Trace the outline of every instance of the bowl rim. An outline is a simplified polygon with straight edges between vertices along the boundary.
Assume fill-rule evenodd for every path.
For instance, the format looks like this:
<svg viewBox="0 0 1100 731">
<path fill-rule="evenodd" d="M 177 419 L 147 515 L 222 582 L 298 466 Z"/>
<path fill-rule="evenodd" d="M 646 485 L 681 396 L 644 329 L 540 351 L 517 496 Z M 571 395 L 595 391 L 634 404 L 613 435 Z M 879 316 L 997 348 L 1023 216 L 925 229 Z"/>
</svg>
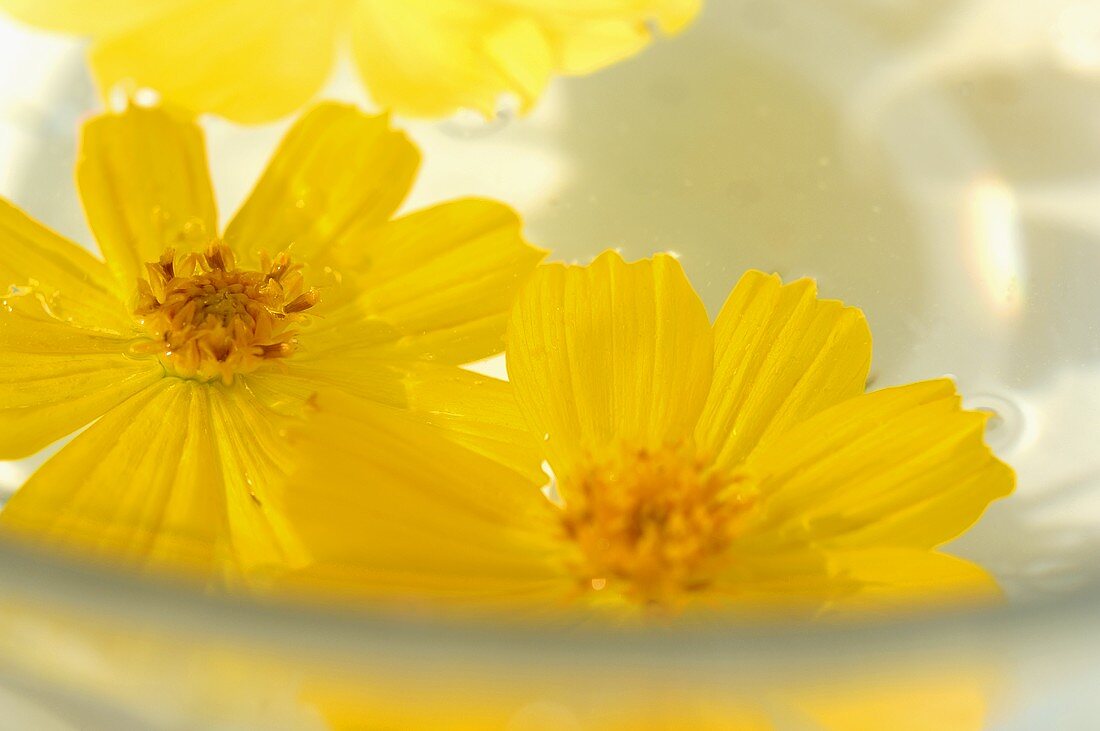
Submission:
<svg viewBox="0 0 1100 731">
<path fill-rule="evenodd" d="M 911 658 L 1038 649 L 1048 651 L 1061 640 L 1069 650 L 1100 644 L 1100 581 L 1068 594 L 1029 602 L 966 607 L 846 621 L 808 621 L 779 617 L 654 626 L 610 627 L 604 623 L 578 622 L 574 616 L 553 620 L 518 621 L 494 615 L 466 616 L 401 612 L 374 606 L 324 603 L 299 597 L 252 597 L 240 594 L 202 592 L 187 584 L 49 554 L 5 538 L 0 540 L 0 583 L 8 603 L 38 608 L 128 633 L 151 632 L 160 637 L 200 637 L 205 640 L 360 662 L 384 657 L 405 658 L 422 667 L 472 660 L 491 672 L 508 672 L 535 659 L 542 670 L 581 665 L 591 668 L 619 666 L 623 663 L 688 675 L 720 672 L 723 679 L 745 672 L 803 672 L 815 667 L 861 665 L 873 657 L 899 653 Z"/>
</svg>

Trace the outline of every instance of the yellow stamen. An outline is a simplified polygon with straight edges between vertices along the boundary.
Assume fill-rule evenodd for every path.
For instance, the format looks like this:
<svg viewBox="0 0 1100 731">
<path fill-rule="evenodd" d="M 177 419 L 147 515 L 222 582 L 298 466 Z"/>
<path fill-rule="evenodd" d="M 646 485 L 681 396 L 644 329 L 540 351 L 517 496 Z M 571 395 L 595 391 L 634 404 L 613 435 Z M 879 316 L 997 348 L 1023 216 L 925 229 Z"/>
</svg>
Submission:
<svg viewBox="0 0 1100 731">
<path fill-rule="evenodd" d="M 591 457 L 582 468 L 566 478 L 561 487 L 566 500 L 561 519 L 564 535 L 579 548 L 574 569 L 580 586 L 598 591 L 616 581 L 625 595 L 644 604 L 669 604 L 677 594 L 704 588 L 711 581 L 714 571 L 722 566 L 739 528 L 739 517 L 753 505 L 753 493 L 746 477 L 715 468 L 710 461 L 699 456 L 692 444 L 683 442 L 652 450 L 616 446 Z"/>
<path fill-rule="evenodd" d="M 170 371 L 183 377 L 232 383 L 236 374 L 252 372 L 267 360 L 290 357 L 297 348 L 297 326 L 307 317 L 304 313 L 320 302 L 316 291 L 305 288 L 300 266 L 293 264 L 285 252 L 272 259 L 264 257 L 262 271 L 237 269 L 233 251 L 218 242 L 202 253 L 177 257 L 171 248 L 155 263 L 146 264 L 147 279 L 139 281 L 136 315 L 140 317 L 151 340 L 137 350 L 156 354 Z"/>
</svg>

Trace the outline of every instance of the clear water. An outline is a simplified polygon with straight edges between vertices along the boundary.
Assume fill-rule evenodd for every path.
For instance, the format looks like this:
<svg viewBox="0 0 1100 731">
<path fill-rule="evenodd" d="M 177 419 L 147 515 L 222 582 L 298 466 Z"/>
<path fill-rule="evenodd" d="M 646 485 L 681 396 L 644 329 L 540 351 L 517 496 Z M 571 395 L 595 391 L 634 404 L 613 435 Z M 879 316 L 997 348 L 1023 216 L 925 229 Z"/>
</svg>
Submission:
<svg viewBox="0 0 1100 731">
<path fill-rule="evenodd" d="M 599 75 L 559 82 L 534 115 L 490 124 L 469 117 L 436 124 L 402 122 L 425 151 L 425 166 L 409 208 L 467 194 L 507 200 L 526 215 L 530 238 L 565 259 L 586 259 L 609 245 L 639 258 L 658 250 L 675 250 L 714 312 L 742 271 L 750 267 L 818 278 L 823 293 L 863 307 L 875 333 L 874 387 L 952 373 L 973 406 L 996 412 L 987 438 L 1020 475 L 1018 494 L 995 505 L 977 528 L 951 548 L 994 569 L 1016 605 L 1066 599 L 1096 580 L 1100 527 L 1100 271 L 1100 5 L 1090 0 L 713 0 L 693 31 Z M 12 728 L 191 728 L 301 728 L 291 713 L 304 656 L 270 617 L 204 613 L 172 596 L 117 594 L 61 573 L 52 585 L 72 584 L 64 602 L 40 606 L 4 588 L 0 706 Z M 995 671 L 1005 689 L 992 699 L 988 727 L 1004 730 L 1093 727 L 1097 713 L 1096 623 L 1035 621 L 996 632 L 998 619 L 983 619 L 925 636 L 899 629 L 902 658 L 879 649 L 885 634 L 804 647 L 796 642 L 730 647 L 716 671 L 681 654 L 669 666 L 716 697 L 738 687 L 754 693 L 794 667 L 831 668 L 823 659 L 861 652 L 884 663 L 887 674 L 914 668 L 919 653 L 937 678 L 963 655 Z M 90 242 L 71 180 L 78 122 L 98 105 L 73 41 L 13 29 L 0 25 L 0 193 L 78 242 Z M 209 147 L 224 220 L 242 199 L 287 124 L 249 130 L 210 120 Z M 386 671 L 455 638 L 429 633 L 418 644 L 407 630 L 391 645 L 381 644 Z M 370 632 L 324 635 L 324 625 L 310 624 L 292 634 L 312 647 L 362 647 Z M 596 663 L 570 667 L 569 684 L 605 691 L 611 674 Z M 463 670 L 509 657 L 492 641 L 452 658 Z M 240 657 L 242 682 L 206 681 L 211 658 Z M 0 491 L 16 487 L 40 458 L 0 465 Z M 349 68 L 335 77 L 327 95 L 365 102 Z M 539 677 L 527 660 L 489 667 L 486 677 Z M 226 638 L 265 638 L 257 660 Z M 663 655 L 639 686 L 652 693 L 666 665 Z M 416 687 L 441 675 L 412 664 Z M 769 676 L 758 668 L 772 656 L 783 658 Z M 577 697 L 555 685 L 545 699 Z M 795 719 L 780 728 L 806 728 Z"/>
</svg>

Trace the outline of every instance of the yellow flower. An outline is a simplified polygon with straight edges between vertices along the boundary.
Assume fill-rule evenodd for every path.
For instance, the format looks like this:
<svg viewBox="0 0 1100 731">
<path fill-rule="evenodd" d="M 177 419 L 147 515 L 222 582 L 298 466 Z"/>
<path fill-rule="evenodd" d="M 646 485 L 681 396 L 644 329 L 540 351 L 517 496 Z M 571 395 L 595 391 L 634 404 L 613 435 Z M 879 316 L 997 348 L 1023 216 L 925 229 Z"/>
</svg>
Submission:
<svg viewBox="0 0 1100 731">
<path fill-rule="evenodd" d="M 664 255 L 630 264 L 609 251 L 587 266 L 543 265 L 520 294 L 509 325 L 507 367 L 528 436 L 500 428 L 495 451 L 513 456 L 508 467 L 453 445 L 441 423 L 427 430 L 413 420 L 390 420 L 382 408 L 335 398 L 322 400 L 320 417 L 310 430 L 324 448 L 310 463 L 310 480 L 351 486 L 290 507 L 319 561 L 302 579 L 342 591 L 384 597 L 390 594 L 461 598 L 481 603 L 522 601 L 543 609 L 576 603 L 623 609 L 779 605 L 836 608 L 977 599 L 997 589 L 981 568 L 933 550 L 970 527 L 991 501 L 1012 491 L 1015 474 L 983 445 L 984 415 L 962 410 L 952 383 L 943 379 L 863 394 L 871 356 L 871 336 L 861 311 L 819 298 L 810 279 L 782 285 L 778 277 L 749 271 L 733 291 L 713 326 L 676 260 Z M 519 468 L 532 454 L 545 460 L 554 477 L 548 500 Z M 387 448 L 365 455 L 344 434 L 354 431 Z M 430 451 L 430 464 L 415 458 Z"/>
<path fill-rule="evenodd" d="M 84 129 L 77 177 L 87 216 L 105 261 L 51 232 L 7 203 L 0 202 L 0 336 L 0 458 L 21 458 L 93 423 L 39 469 L 0 513 L 0 526 L 29 538 L 143 565 L 170 564 L 215 579 L 233 580 L 304 563 L 309 559 L 283 515 L 285 473 L 292 461 L 283 430 L 319 388 L 327 388 L 406 408 L 415 382 L 448 384 L 471 376 L 454 365 L 498 353 L 514 292 L 544 254 L 523 241 L 518 217 L 501 203 L 459 199 L 391 221 L 415 177 L 420 154 L 384 117 L 367 117 L 351 107 L 327 103 L 311 111 L 292 127 L 250 197 L 220 235 L 199 127 L 161 110 L 135 107 L 91 120 Z"/>
<path fill-rule="evenodd" d="M 702 0 L 158 0 L 112 0 L 89 3 L 82 0 L 0 0 L 0 6 L 17 18 L 42 27 L 92 36 L 91 66 L 104 91 L 123 81 L 157 90 L 173 103 L 196 113 L 211 112 L 240 122 L 253 123 L 278 118 L 305 104 L 322 86 L 333 68 L 338 42 L 350 34 L 356 63 L 375 103 L 404 115 L 438 117 L 466 107 L 493 116 L 501 93 L 516 94 L 528 109 L 543 92 L 553 74 L 586 74 L 636 53 L 652 39 L 651 22 L 669 34 L 683 29 L 697 13 Z"/>
</svg>

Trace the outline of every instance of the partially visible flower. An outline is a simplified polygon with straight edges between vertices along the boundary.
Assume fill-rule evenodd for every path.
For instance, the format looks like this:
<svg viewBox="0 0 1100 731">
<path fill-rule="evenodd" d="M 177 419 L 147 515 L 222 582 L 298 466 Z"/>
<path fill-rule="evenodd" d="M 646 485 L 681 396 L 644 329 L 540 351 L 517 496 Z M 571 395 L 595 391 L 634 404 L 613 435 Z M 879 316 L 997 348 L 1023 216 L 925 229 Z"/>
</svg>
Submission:
<svg viewBox="0 0 1100 731">
<path fill-rule="evenodd" d="M 423 402 L 437 385 L 474 378 L 456 365 L 499 353 L 513 295 L 544 254 L 523 240 L 519 218 L 504 205 L 482 200 L 459 200 L 391 220 L 415 177 L 420 154 L 384 117 L 368 117 L 351 107 L 329 104 L 315 108 L 292 127 L 251 196 L 220 234 L 200 129 L 164 110 L 137 107 L 91 120 L 85 128 L 76 179 L 104 261 L 43 227 L 5 202 L 0 208 L 0 458 L 22 458 L 91 423 L 35 473 L 0 512 L 0 528 L 31 540 L 141 566 L 171 565 L 216 581 L 245 579 L 307 564 L 308 556 L 284 515 L 286 473 L 294 459 L 284 433 L 287 421 L 302 416 L 313 393 L 325 388 L 406 409 L 413 384 L 424 384 Z M 465 397 L 461 408 L 474 410 L 497 394 L 489 386 Z M 465 429 L 476 434 L 478 418 L 471 414 Z"/>
<path fill-rule="evenodd" d="M 195 113 L 214 113 L 239 122 L 254 123 L 276 119 L 302 106 L 319 91 L 332 69 L 340 41 L 350 35 L 356 63 L 375 103 L 404 115 L 440 118 L 464 107 L 493 116 L 502 93 L 516 94 L 526 110 L 535 103 L 554 74 L 586 74 L 635 54 L 651 41 L 655 27 L 670 33 L 681 31 L 696 15 L 703 0 L 112 0 L 103 3 L 76 0 L 0 0 L 0 6 L 17 18 L 44 28 L 92 36 L 91 65 L 102 90 L 123 82 L 156 90 L 172 103 Z"/>
<path fill-rule="evenodd" d="M 974 524 L 991 500 L 1012 492 L 1015 474 L 983 444 L 985 415 L 962 410 L 952 382 L 937 380 L 863 394 L 872 352 L 870 334 L 861 311 L 819 298 L 810 279 L 783 285 L 777 277 L 749 271 L 733 291 L 713 326 L 675 259 L 662 255 L 629 265 L 610 251 L 588 266 L 544 265 L 520 294 L 508 329 L 507 370 L 529 434 L 526 441 L 501 429 L 498 442 L 526 450 L 536 443 L 555 479 L 546 497 L 524 476 L 447 443 L 446 431 L 386 417 L 382 408 L 335 398 L 324 401 L 312 432 L 308 476 L 331 489 L 290 507 L 319 560 L 303 579 L 376 597 L 411 596 L 464 600 L 477 605 L 526 603 L 543 611 L 571 605 L 668 613 L 691 607 L 791 606 L 816 610 L 977 600 L 997 592 L 994 582 L 981 568 L 934 550 Z M 366 454 L 346 435 L 355 432 L 388 447 Z"/>
</svg>

